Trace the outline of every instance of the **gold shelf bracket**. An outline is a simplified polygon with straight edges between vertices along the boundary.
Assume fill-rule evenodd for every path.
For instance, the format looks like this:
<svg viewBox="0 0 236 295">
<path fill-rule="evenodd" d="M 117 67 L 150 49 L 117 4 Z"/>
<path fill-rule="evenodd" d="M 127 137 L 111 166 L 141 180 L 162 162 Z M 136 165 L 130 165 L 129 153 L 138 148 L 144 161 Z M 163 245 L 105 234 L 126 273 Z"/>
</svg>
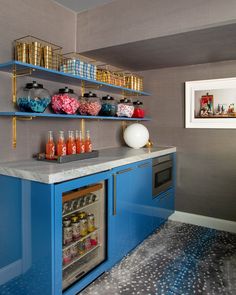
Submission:
<svg viewBox="0 0 236 295">
<path fill-rule="evenodd" d="M 21 117 L 13 116 L 12 119 L 12 148 L 15 149 L 16 149 L 17 143 L 17 121 L 30 121 L 34 118 L 36 118 L 32 116 L 28 117 Z"/>
<path fill-rule="evenodd" d="M 80 128 L 82 133 L 82 137 L 84 140 L 85 136 L 85 119 L 81 119 L 81 128 Z"/>
<path fill-rule="evenodd" d="M 34 70 L 35 72 L 35 69 L 27 69 L 23 70 L 16 70 L 15 74 L 17 78 L 18 77 L 21 77 L 31 75 Z"/>
<path fill-rule="evenodd" d="M 16 116 L 13 116 L 12 119 L 12 145 L 13 149 L 16 149 L 16 145 L 17 141 L 16 142 L 17 137 L 16 139 L 17 134 L 16 129 L 16 120 L 17 120 Z"/>
</svg>

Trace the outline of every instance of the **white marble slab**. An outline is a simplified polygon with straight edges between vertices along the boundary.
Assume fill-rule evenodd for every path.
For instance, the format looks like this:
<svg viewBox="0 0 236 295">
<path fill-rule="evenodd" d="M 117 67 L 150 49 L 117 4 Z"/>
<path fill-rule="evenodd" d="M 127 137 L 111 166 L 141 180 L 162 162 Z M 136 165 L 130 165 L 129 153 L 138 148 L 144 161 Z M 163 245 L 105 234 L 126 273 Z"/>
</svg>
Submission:
<svg viewBox="0 0 236 295">
<path fill-rule="evenodd" d="M 0 174 L 45 183 L 49 184 L 61 182 L 88 175 L 112 169 L 113 168 L 147 159 L 148 159 L 176 152 L 176 147 L 157 147 L 150 149 L 145 148 L 136 150 L 126 147 L 121 147 L 119 148 L 114 148 L 104 149 L 99 151 L 99 157 L 91 159 L 62 164 L 45 162 L 41 162 L 34 159 L 30 160 L 0 163 Z"/>
</svg>

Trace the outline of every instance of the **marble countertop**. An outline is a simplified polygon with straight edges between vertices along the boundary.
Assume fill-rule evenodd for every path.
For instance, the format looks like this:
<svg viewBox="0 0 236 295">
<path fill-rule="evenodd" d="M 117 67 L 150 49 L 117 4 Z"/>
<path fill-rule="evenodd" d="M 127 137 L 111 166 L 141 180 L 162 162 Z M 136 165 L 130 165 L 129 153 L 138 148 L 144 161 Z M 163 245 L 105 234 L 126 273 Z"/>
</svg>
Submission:
<svg viewBox="0 0 236 295">
<path fill-rule="evenodd" d="M 99 151 L 99 157 L 97 158 L 90 159 L 62 164 L 45 162 L 41 162 L 34 159 L 30 160 L 0 163 L 0 174 L 44 183 L 51 184 L 69 180 L 88 175 L 112 169 L 112 168 L 160 156 L 176 152 L 176 147 L 162 147 L 154 147 L 150 149 L 145 148 L 141 149 L 133 149 L 126 147 L 103 149 Z"/>
</svg>

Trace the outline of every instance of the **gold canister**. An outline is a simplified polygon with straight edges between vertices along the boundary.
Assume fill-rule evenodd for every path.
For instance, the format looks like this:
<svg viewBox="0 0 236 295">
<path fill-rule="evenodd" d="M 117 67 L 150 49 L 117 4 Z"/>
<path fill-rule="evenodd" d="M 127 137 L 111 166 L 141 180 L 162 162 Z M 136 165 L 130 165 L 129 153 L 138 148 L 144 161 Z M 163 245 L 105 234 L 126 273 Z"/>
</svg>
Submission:
<svg viewBox="0 0 236 295">
<path fill-rule="evenodd" d="M 46 68 L 51 69 L 52 67 L 52 57 L 53 53 L 52 48 L 51 46 L 44 46 L 43 49 L 43 66 Z"/>
<path fill-rule="evenodd" d="M 16 46 L 16 58 L 15 58 L 16 60 L 21 62 L 28 63 L 28 44 L 26 43 L 17 43 Z"/>
<path fill-rule="evenodd" d="M 33 42 L 29 44 L 29 63 L 35 65 L 39 66 L 41 65 L 42 55 L 42 50 L 41 43 L 37 42 Z"/>
</svg>

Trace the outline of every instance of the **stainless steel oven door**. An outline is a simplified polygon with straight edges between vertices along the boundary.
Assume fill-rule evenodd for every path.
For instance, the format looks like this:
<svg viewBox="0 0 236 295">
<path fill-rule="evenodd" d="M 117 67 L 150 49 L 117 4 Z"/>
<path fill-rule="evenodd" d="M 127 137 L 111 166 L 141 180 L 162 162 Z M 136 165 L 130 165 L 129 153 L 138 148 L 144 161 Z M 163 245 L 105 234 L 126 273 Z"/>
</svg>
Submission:
<svg viewBox="0 0 236 295">
<path fill-rule="evenodd" d="M 158 163 L 153 165 L 153 185 L 152 194 L 154 199 L 159 193 L 164 192 L 169 189 L 172 185 L 173 180 L 172 169 L 173 169 L 172 160 L 169 160 L 162 163 Z"/>
</svg>

